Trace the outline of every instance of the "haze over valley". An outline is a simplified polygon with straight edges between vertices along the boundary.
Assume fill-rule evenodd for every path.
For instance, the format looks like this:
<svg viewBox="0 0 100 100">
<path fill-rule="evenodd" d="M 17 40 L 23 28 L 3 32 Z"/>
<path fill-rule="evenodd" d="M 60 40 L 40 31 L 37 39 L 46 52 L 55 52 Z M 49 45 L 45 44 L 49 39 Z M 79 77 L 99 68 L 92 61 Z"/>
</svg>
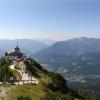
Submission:
<svg viewBox="0 0 100 100">
<path fill-rule="evenodd" d="M 0 100 L 100 100 L 100 1 L 98 0 L 0 0 Z"/>
<path fill-rule="evenodd" d="M 96 89 L 98 93 L 100 90 L 96 87 L 99 87 L 100 79 L 100 67 L 99 69 L 100 63 L 100 39 L 94 38 L 81 37 L 79 38 L 74 38 L 64 41 L 58 41 L 54 42 L 50 41 L 50 39 L 48 44 L 48 42 L 25 39 L 9 40 L 0 40 L 0 48 L 3 48 L 0 50 L 1 52 L 1 56 L 4 55 L 5 51 L 7 51 L 11 48 L 15 47 L 17 44 L 23 52 L 28 56 L 34 58 L 45 68 L 51 71 L 53 71 L 59 73 L 64 76 L 66 80 L 67 80 L 70 87 L 77 87 L 80 89 L 81 87 L 83 90 L 84 86 L 88 89 L 88 88 L 93 91 L 95 89 Z M 18 45 L 17 43 L 18 40 Z M 49 43 L 51 42 L 51 44 Z M 96 80 L 97 82 L 95 82 Z M 98 84 L 96 83 L 98 82 Z M 73 85 L 74 82 L 74 86 Z M 87 88 L 86 86 L 87 84 Z"/>
</svg>

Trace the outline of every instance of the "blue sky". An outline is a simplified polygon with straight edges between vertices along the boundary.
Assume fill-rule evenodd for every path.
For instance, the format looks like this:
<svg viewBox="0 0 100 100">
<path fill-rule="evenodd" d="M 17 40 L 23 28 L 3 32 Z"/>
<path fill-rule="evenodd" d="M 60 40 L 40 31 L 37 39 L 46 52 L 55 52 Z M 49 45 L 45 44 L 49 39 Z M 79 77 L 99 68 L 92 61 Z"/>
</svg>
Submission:
<svg viewBox="0 0 100 100">
<path fill-rule="evenodd" d="M 5 38 L 10 39 L 21 38 L 40 39 L 48 39 L 59 40 L 63 40 L 71 38 L 84 36 L 91 37 L 95 37 L 100 38 L 100 4 L 99 0 L 0 0 L 0 37 L 1 39 Z"/>
</svg>

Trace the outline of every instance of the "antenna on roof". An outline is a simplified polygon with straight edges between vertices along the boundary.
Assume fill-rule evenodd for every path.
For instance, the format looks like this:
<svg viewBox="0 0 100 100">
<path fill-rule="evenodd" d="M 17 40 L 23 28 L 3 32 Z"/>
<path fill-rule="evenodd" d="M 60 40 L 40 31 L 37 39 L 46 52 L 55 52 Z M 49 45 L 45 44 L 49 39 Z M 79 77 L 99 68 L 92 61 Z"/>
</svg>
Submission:
<svg viewBox="0 0 100 100">
<path fill-rule="evenodd" d="M 19 44 L 18 43 L 18 38 L 17 41 L 17 48 Z"/>
<path fill-rule="evenodd" d="M 18 39 L 17 41 L 17 45 L 15 49 L 16 51 L 20 51 L 19 46 L 18 48 L 19 43 L 18 45 Z"/>
</svg>

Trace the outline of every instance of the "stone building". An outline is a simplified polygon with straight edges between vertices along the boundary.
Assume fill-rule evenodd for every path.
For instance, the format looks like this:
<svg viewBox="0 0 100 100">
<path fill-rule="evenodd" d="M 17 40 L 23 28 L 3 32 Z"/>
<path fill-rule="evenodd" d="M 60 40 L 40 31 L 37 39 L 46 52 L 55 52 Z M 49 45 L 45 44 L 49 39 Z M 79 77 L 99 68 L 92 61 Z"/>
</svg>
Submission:
<svg viewBox="0 0 100 100">
<path fill-rule="evenodd" d="M 21 59 L 24 59 L 25 58 L 25 54 L 23 54 L 18 46 L 16 46 L 13 50 L 9 52 L 5 52 L 5 56 L 9 56 L 13 61 L 17 61 Z"/>
</svg>

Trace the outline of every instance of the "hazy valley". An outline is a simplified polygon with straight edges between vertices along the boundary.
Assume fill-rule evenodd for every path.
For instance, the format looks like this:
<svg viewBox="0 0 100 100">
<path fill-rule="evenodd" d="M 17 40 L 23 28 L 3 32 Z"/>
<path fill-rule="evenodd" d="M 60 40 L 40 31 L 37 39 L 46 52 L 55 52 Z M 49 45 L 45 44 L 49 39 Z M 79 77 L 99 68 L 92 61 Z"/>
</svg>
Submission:
<svg viewBox="0 0 100 100">
<path fill-rule="evenodd" d="M 89 95 L 100 96 L 100 91 L 99 87 L 100 81 L 100 39 L 92 38 L 87 38 L 83 37 L 81 38 L 77 38 L 64 41 L 57 41 L 51 45 L 47 43 L 47 44 L 40 42 L 32 40 L 18 40 L 18 45 L 23 53 L 25 53 L 27 57 L 32 57 L 30 58 L 34 59 L 42 65 L 42 67 L 40 65 L 36 64 L 35 65 L 36 67 L 40 66 L 40 68 L 39 69 L 35 68 L 37 69 L 30 68 L 30 73 L 32 70 L 33 76 L 36 75 L 35 77 L 37 77 L 37 75 L 41 75 L 40 76 L 45 79 L 41 80 L 41 78 L 36 78 L 42 81 L 46 79 L 44 78 L 48 79 L 48 74 L 45 76 L 44 77 L 45 71 L 44 69 L 51 71 L 55 73 L 60 73 L 66 80 L 68 85 L 69 91 L 70 93 L 70 89 L 77 91 L 77 90 L 86 92 Z M 4 55 L 5 51 L 9 50 L 9 48 L 12 48 L 16 46 L 17 40 L 0 40 L 0 46 L 1 56 Z M 43 66 L 43 69 L 44 72 L 39 71 L 40 69 L 41 71 Z M 30 66 L 34 66 L 33 62 Z M 32 61 L 32 60 L 30 61 L 35 62 L 34 60 Z M 44 88 L 40 86 L 41 85 L 38 85 L 42 88 Z M 52 72 L 50 75 L 53 74 Z M 71 92 L 72 94 L 74 93 L 72 92 Z M 71 98 L 71 96 L 68 97 Z M 73 99 L 75 97 L 74 95 Z M 73 100 L 72 98 L 71 100 Z M 92 100 L 91 98 L 90 100 Z M 8 45 L 9 44 L 11 45 Z"/>
<path fill-rule="evenodd" d="M 43 50 L 39 52 L 34 55 L 37 60 L 43 65 L 47 68 L 54 71 L 62 74 L 68 81 L 69 85 L 74 88 L 77 89 L 78 86 L 78 89 L 84 89 L 88 91 L 92 91 L 91 93 L 99 95 L 100 89 L 98 88 L 100 83 L 100 39 L 92 38 L 87 38 L 83 37 L 81 38 L 77 38 L 65 41 L 58 42 L 51 46 L 46 49 Z"/>
</svg>

